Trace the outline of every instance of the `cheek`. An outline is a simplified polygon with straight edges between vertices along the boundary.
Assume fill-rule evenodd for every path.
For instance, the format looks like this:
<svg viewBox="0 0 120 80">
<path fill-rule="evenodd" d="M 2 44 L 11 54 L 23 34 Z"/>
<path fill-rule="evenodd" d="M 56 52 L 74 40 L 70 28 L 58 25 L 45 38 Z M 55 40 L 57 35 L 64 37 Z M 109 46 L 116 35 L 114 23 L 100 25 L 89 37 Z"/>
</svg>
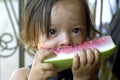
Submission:
<svg viewBox="0 0 120 80">
<path fill-rule="evenodd" d="M 73 39 L 73 43 L 76 44 L 80 44 L 84 42 L 85 40 L 86 42 L 86 38 L 82 38 L 84 37 L 80 38 L 82 37 L 77 37 Z"/>
<path fill-rule="evenodd" d="M 73 37 L 72 40 L 74 44 L 80 44 L 87 40 L 87 35 L 85 34 L 81 34 L 83 35 L 75 36 Z"/>
<path fill-rule="evenodd" d="M 38 49 L 42 48 L 46 48 L 47 49 L 56 47 L 57 43 L 57 41 L 52 39 L 51 40 L 47 40 L 43 41 L 42 42 L 38 44 Z"/>
</svg>

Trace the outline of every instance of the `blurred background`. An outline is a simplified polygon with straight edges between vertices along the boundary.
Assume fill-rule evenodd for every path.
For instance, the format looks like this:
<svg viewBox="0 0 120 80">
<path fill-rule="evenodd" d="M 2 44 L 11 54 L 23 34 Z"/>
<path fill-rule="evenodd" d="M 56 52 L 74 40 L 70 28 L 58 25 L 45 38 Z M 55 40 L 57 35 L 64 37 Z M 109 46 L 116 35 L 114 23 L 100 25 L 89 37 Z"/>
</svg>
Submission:
<svg viewBox="0 0 120 80">
<path fill-rule="evenodd" d="M 22 31 L 23 29 L 22 16 L 24 4 L 24 0 L 0 0 L 0 80 L 8 80 L 12 72 L 17 69 L 21 67 L 27 66 L 32 63 L 32 57 L 29 55 L 27 53 L 23 46 L 19 42 L 19 35 Z M 101 33 L 102 31 L 102 35 L 106 35 L 108 31 L 110 22 L 113 16 L 118 9 L 119 7 L 119 0 L 88 0 L 88 2 L 93 18 L 94 25 L 96 29 L 98 29 Z"/>
</svg>

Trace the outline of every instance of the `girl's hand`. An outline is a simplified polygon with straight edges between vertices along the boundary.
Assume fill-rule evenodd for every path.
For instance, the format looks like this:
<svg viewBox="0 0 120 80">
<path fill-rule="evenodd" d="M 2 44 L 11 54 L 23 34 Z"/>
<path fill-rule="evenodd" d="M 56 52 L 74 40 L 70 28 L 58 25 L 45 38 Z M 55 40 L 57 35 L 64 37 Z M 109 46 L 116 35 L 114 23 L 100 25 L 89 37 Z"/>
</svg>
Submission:
<svg viewBox="0 0 120 80">
<path fill-rule="evenodd" d="M 100 54 L 98 50 L 96 49 L 90 49 L 86 50 L 82 49 L 83 50 L 80 50 L 79 54 L 76 54 L 73 61 L 72 71 L 73 73 L 73 80 L 93 80 L 94 76 L 95 77 L 97 76 L 95 74 L 98 69 L 99 69 L 100 65 Z M 94 80 L 96 80 L 95 78 Z"/>
<path fill-rule="evenodd" d="M 28 80 L 45 80 L 50 77 L 55 76 L 57 74 L 57 70 L 56 69 L 52 64 L 48 63 L 43 63 L 44 59 L 48 58 L 49 57 L 55 56 L 56 55 L 52 52 L 48 50 L 42 49 L 36 53 L 34 59 L 32 66 L 32 68 L 30 72 Z"/>
</svg>

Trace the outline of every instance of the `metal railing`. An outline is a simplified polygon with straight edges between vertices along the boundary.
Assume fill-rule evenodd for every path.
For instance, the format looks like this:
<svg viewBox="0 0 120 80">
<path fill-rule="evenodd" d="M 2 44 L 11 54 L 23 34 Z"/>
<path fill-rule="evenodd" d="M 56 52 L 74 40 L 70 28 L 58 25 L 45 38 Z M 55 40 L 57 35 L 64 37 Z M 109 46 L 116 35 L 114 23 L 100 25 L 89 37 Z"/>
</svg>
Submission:
<svg viewBox="0 0 120 80">
<path fill-rule="evenodd" d="M 23 45 L 19 44 L 19 40 L 18 35 L 15 28 L 16 27 L 12 18 L 12 14 L 10 13 L 10 9 L 8 9 L 11 8 L 12 12 L 13 12 L 15 21 L 16 21 L 19 32 L 21 33 L 23 29 L 22 20 L 22 11 L 24 4 L 24 0 L 19 0 L 18 4 L 19 2 L 19 18 L 17 18 L 17 15 L 14 9 L 13 5 L 12 0 L 7 1 L 9 0 L 3 0 L 7 13 L 9 17 L 10 22 L 12 26 L 11 26 L 13 30 L 14 34 L 14 35 L 13 35 L 10 33 L 6 33 L 6 32 L 0 35 L 0 57 L 5 58 L 12 57 L 10 56 L 14 55 L 18 48 L 19 48 L 19 67 L 23 67 L 24 65 L 24 53 L 25 49 L 24 49 Z M 9 47 L 9 45 L 13 40 L 13 36 L 16 36 L 15 37 L 16 45 L 12 46 L 14 47 Z M 4 51 L 12 51 L 10 52 L 8 53 L 10 54 L 4 54 L 3 55 Z M 5 40 L 5 37 L 8 37 L 9 39 L 10 40 Z M 8 5 L 9 2 L 10 6 L 10 7 Z"/>
</svg>

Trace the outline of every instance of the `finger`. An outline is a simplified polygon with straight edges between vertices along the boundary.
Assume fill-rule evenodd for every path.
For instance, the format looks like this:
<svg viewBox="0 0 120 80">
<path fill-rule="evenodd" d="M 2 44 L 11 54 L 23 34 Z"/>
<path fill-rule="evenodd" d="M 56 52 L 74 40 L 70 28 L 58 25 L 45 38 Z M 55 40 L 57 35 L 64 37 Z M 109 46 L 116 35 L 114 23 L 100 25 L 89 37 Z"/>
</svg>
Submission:
<svg viewBox="0 0 120 80">
<path fill-rule="evenodd" d="M 87 63 L 87 57 L 86 52 L 83 48 L 82 50 L 81 48 L 79 56 L 80 58 L 80 62 L 81 66 L 84 65 L 88 64 Z"/>
<path fill-rule="evenodd" d="M 78 53 L 76 53 L 73 60 L 73 64 L 72 68 L 74 69 L 78 69 L 80 66 L 79 58 Z"/>
<path fill-rule="evenodd" d="M 57 71 L 46 71 L 44 74 L 48 75 L 45 77 L 52 77 L 57 75 Z"/>
<path fill-rule="evenodd" d="M 55 66 L 53 64 L 49 63 L 44 63 L 41 65 L 43 70 L 57 70 Z"/>
<path fill-rule="evenodd" d="M 43 63 L 44 59 L 55 56 L 55 55 L 52 51 L 44 49 L 42 49 L 37 53 L 37 55 L 38 53 L 37 58 L 41 63 L 42 61 Z"/>
<path fill-rule="evenodd" d="M 57 71 L 53 70 L 45 71 L 47 70 L 41 70 L 40 73 L 41 76 L 42 74 L 42 77 L 48 77 L 46 78 L 51 77 L 52 77 L 57 75 Z M 45 78 L 44 80 L 46 80 Z"/>
<path fill-rule="evenodd" d="M 100 53 L 96 48 L 94 51 L 95 55 L 95 59 L 96 63 L 100 63 Z"/>
<path fill-rule="evenodd" d="M 95 56 L 95 66 L 96 64 L 99 69 L 101 62 L 100 56 L 100 52 L 96 49 L 94 50 Z"/>
<path fill-rule="evenodd" d="M 34 56 L 33 63 L 32 64 L 33 66 L 37 64 L 36 63 L 38 60 L 38 53 L 39 55 L 38 51 L 37 51 Z"/>
<path fill-rule="evenodd" d="M 95 55 L 93 51 L 91 49 L 87 49 L 87 54 L 86 52 L 87 56 L 87 58 L 88 62 L 87 60 L 88 64 L 90 64 L 90 65 L 94 63 L 95 59 Z"/>
</svg>

